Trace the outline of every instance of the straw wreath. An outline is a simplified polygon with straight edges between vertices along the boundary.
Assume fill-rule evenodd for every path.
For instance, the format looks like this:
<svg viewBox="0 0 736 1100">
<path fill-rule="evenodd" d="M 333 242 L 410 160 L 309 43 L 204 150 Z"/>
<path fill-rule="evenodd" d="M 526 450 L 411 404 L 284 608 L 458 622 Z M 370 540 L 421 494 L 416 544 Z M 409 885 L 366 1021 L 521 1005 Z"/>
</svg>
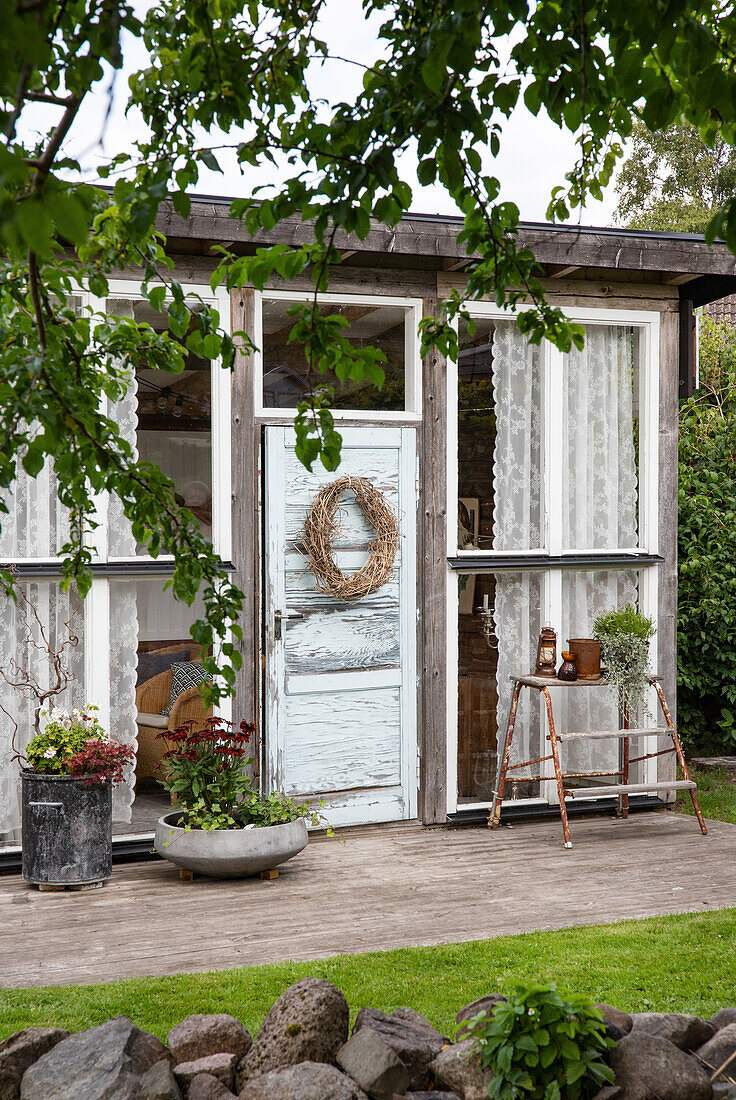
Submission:
<svg viewBox="0 0 736 1100">
<path fill-rule="evenodd" d="M 308 557 L 319 590 L 346 602 L 355 602 L 383 586 L 391 576 L 399 538 L 399 521 L 390 508 L 383 494 L 366 478 L 345 475 L 323 488 L 316 497 L 306 519 L 302 545 Z M 347 576 L 338 568 L 333 556 L 334 542 L 342 527 L 338 519 L 341 495 L 348 490 L 352 491 L 358 504 L 366 519 L 374 528 L 377 536 L 370 546 L 367 559 L 362 568 Z"/>
</svg>

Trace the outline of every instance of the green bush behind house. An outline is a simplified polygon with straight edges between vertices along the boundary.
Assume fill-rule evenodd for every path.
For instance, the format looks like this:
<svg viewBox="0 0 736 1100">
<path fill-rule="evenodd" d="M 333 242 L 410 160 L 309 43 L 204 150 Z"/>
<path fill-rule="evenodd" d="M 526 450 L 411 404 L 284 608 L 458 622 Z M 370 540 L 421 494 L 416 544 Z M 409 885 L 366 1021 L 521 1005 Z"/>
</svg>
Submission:
<svg viewBox="0 0 736 1100">
<path fill-rule="evenodd" d="M 679 457 L 678 724 L 690 751 L 736 753 L 736 327 L 703 317 L 700 335 L 700 385 L 693 397 L 681 403 Z"/>
</svg>

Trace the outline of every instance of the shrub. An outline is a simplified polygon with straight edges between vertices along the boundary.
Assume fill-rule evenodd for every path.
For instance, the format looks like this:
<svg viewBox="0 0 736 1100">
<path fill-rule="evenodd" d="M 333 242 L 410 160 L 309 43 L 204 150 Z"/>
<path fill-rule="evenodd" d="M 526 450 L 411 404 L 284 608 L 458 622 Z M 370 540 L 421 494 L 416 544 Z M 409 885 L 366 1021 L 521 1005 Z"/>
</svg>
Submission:
<svg viewBox="0 0 736 1100">
<path fill-rule="evenodd" d="M 736 332 L 732 326 L 704 319 L 701 329 L 701 387 L 691 399 L 682 403 L 680 414 L 678 658 L 678 726 L 684 730 L 687 746 L 706 752 L 736 752 Z"/>
<path fill-rule="evenodd" d="M 494 1074 L 487 1093 L 494 1100 L 581 1100 L 594 1095 L 605 1083 L 614 1083 L 614 1074 L 604 1060 L 607 1050 L 616 1044 L 606 1037 L 602 1014 L 587 997 L 571 996 L 565 1001 L 553 985 L 517 986 L 507 1001 L 496 1004 L 490 1016 L 481 1014 L 470 1022 L 480 1049 L 480 1065 Z"/>
</svg>

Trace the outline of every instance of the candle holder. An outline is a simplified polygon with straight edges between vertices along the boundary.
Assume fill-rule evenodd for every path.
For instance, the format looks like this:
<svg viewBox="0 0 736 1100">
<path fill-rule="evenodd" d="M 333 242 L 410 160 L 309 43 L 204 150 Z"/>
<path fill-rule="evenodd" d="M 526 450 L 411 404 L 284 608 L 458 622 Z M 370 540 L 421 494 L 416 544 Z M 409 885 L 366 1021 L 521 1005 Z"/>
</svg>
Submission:
<svg viewBox="0 0 736 1100">
<path fill-rule="evenodd" d="M 548 623 L 541 631 L 538 643 L 536 664 L 534 675 L 538 677 L 556 679 L 556 644 L 557 638 L 556 633 Z"/>
</svg>

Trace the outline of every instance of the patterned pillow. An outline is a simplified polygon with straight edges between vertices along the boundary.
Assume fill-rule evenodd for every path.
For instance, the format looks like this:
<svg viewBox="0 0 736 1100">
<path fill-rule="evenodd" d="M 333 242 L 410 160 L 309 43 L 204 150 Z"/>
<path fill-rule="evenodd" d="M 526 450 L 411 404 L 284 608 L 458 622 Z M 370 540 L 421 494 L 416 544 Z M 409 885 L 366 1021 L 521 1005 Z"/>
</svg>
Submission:
<svg viewBox="0 0 736 1100">
<path fill-rule="evenodd" d="M 169 670 L 175 662 L 183 662 L 189 660 L 189 650 L 185 648 L 179 651 L 165 653 L 158 651 L 143 652 L 138 654 L 137 680 L 136 686 L 146 682 L 162 672 Z"/>
<path fill-rule="evenodd" d="M 209 679 L 210 675 L 205 670 L 201 662 L 174 662 L 171 667 L 173 676 L 170 700 L 168 706 L 160 712 L 164 715 L 169 715 L 172 707 L 178 696 L 189 688 Z"/>
</svg>

